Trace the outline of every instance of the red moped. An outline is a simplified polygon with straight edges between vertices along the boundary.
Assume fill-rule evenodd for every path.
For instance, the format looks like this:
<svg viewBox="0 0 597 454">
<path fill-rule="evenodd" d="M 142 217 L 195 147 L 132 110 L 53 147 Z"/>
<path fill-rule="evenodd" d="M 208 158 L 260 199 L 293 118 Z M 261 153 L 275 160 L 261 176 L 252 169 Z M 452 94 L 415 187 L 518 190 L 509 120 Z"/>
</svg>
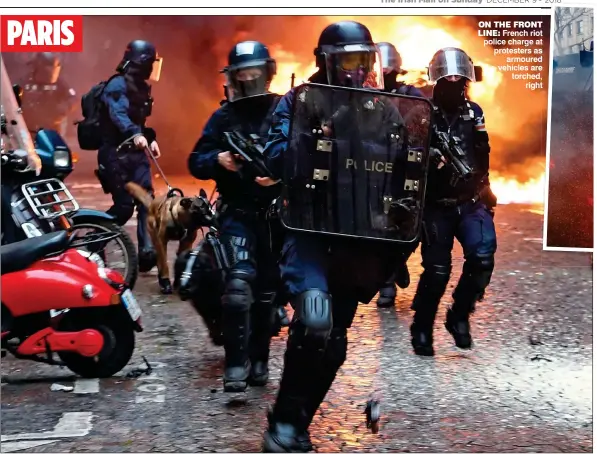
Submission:
<svg viewBox="0 0 597 454">
<path fill-rule="evenodd" d="M 76 249 L 91 243 L 109 241 L 114 233 L 100 233 L 78 237 L 65 231 L 59 231 L 0 247 L 1 269 L 1 329 L 2 357 L 8 351 L 17 358 L 65 366 L 80 376 L 88 378 L 99 378 L 110 377 L 124 368 L 132 356 L 135 345 L 135 332 L 142 332 L 140 307 L 121 275 L 115 271 L 101 267 L 93 260 L 95 255 Z M 59 360 L 54 360 L 54 354 L 58 354 Z"/>
</svg>

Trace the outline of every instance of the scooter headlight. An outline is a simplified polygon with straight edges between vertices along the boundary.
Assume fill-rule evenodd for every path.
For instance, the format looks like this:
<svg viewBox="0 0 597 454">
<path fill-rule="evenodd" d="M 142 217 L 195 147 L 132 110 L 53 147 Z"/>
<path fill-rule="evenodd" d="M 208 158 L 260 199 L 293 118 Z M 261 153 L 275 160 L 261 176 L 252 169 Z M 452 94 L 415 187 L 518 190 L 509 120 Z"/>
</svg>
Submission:
<svg viewBox="0 0 597 454">
<path fill-rule="evenodd" d="M 55 167 L 60 168 L 67 168 L 71 165 L 69 152 L 66 150 L 55 150 L 54 153 L 54 163 Z"/>
</svg>

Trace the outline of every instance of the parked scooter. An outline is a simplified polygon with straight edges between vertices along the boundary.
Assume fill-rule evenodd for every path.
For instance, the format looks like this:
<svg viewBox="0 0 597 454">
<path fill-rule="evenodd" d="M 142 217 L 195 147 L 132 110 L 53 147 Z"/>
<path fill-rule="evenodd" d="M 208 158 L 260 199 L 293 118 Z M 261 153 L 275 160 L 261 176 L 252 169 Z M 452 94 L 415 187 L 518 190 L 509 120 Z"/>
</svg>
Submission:
<svg viewBox="0 0 597 454">
<path fill-rule="evenodd" d="M 22 89 L 18 86 L 11 86 L 3 62 L 0 62 L 2 90 L 1 97 L 2 113 L 1 117 L 2 135 L 2 176 L 3 190 L 10 188 L 10 194 L 12 217 L 16 226 L 17 240 L 33 237 L 59 230 L 78 230 L 82 232 L 114 232 L 119 234 L 111 240 L 109 251 L 106 244 L 97 243 L 88 251 L 97 253 L 95 258 L 101 263 L 120 272 L 130 287 L 134 287 L 138 274 L 138 259 L 135 245 L 131 238 L 113 217 L 103 211 L 81 208 L 64 183 L 64 179 L 73 172 L 74 166 L 73 154 L 63 139 L 56 131 L 44 129 L 37 131 L 33 142 L 20 110 Z M 42 162 L 42 174 L 38 176 L 27 167 L 27 150 L 34 148 Z M 112 254 L 117 252 L 120 257 L 114 261 Z"/>
<path fill-rule="evenodd" d="M 17 358 L 65 366 L 80 376 L 88 378 L 103 378 L 112 376 L 127 365 L 133 353 L 135 345 L 135 333 L 143 330 L 141 320 L 142 310 L 120 273 L 99 266 L 90 259 L 91 254 L 80 249 L 95 242 L 104 242 L 118 234 L 113 232 L 90 234 L 81 237 L 58 231 L 0 247 L 1 271 L 1 341 L 3 358 L 8 351 Z M 54 358 L 55 352 L 60 360 Z"/>
</svg>

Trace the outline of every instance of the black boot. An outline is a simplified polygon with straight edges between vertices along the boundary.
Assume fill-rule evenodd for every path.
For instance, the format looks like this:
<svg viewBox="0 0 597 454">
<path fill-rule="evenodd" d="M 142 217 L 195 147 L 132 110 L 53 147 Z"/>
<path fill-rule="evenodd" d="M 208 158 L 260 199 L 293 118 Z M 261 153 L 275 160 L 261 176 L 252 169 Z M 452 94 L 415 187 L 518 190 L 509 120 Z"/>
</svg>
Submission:
<svg viewBox="0 0 597 454">
<path fill-rule="evenodd" d="M 289 453 L 293 452 L 300 453 L 310 452 L 313 448 L 308 431 L 301 428 L 304 424 L 298 423 L 283 422 L 276 420 L 275 412 L 270 410 L 268 413 L 268 428 L 264 434 L 263 441 L 262 452 L 267 453 Z"/>
<path fill-rule="evenodd" d="M 157 265 L 157 257 L 156 252 L 152 249 L 143 249 L 138 252 L 138 267 L 140 272 L 148 272 L 152 269 Z"/>
<path fill-rule="evenodd" d="M 257 361 L 255 362 L 251 362 L 251 368 L 249 380 L 250 385 L 256 387 L 262 387 L 266 385 L 269 377 L 268 361 Z"/>
<path fill-rule="evenodd" d="M 379 292 L 379 296 L 377 302 L 377 306 L 381 308 L 390 307 L 394 306 L 395 302 L 396 294 L 396 289 L 394 281 L 394 275 L 390 280 L 383 285 L 385 286 L 381 288 Z"/>
<path fill-rule="evenodd" d="M 433 339 L 433 325 L 423 325 L 413 322 L 410 328 L 411 334 L 411 343 L 415 354 L 422 356 L 434 356 Z"/>
<path fill-rule="evenodd" d="M 457 347 L 463 349 L 472 349 L 472 339 L 470 331 L 469 315 L 466 313 L 458 313 L 452 308 L 447 310 L 445 326 L 448 331 L 453 337 Z"/>
</svg>

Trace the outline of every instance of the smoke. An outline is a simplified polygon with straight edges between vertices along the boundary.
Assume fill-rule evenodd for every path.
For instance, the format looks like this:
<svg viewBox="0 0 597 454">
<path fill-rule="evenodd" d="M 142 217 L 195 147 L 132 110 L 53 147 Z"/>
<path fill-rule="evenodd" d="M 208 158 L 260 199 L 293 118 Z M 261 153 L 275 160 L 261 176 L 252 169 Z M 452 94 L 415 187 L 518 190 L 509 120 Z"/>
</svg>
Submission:
<svg viewBox="0 0 597 454">
<path fill-rule="evenodd" d="M 402 55 L 405 69 L 424 69 L 435 51 L 440 47 L 457 45 L 471 55 L 475 63 L 483 65 L 487 81 L 474 85 L 471 97 L 483 107 L 492 145 L 492 165 L 503 174 L 515 175 L 528 162 L 544 158 L 545 149 L 546 89 L 527 90 L 522 83 L 496 71 L 495 67 L 505 62 L 505 57 L 493 55 L 493 47 L 483 45 L 483 38 L 477 36 L 478 20 L 504 20 L 504 17 L 378 16 L 356 17 L 276 16 L 89 16 L 84 20 L 85 40 L 83 53 L 69 55 L 63 67 L 63 75 L 78 93 L 85 93 L 94 84 L 109 77 L 118 63 L 127 43 L 134 39 L 146 39 L 155 44 L 164 60 L 161 81 L 153 84 L 154 110 L 148 124 L 157 130 L 162 153 L 161 164 L 167 173 L 187 174 L 186 160 L 210 115 L 218 108 L 223 96 L 223 78 L 219 71 L 225 66 L 229 51 L 237 41 L 250 39 L 264 42 L 278 62 L 278 79 L 273 82 L 281 93 L 290 88 L 289 64 L 297 76 L 306 74 L 314 64 L 313 50 L 316 46 L 319 35 L 325 26 L 338 20 L 359 20 L 371 30 L 375 41 L 387 41 L 395 43 Z M 541 15 L 527 20 L 544 20 L 545 58 L 549 55 L 549 18 Z M 546 87 L 548 69 L 546 63 L 543 75 Z"/>
<path fill-rule="evenodd" d="M 152 83 L 152 94 L 155 100 L 154 110 L 147 124 L 156 129 L 162 153 L 160 164 L 167 173 L 187 174 L 186 159 L 200 136 L 204 126 L 223 98 L 223 78 L 219 71 L 226 65 L 228 53 L 236 42 L 249 39 L 262 41 L 269 45 L 274 56 L 282 50 L 293 55 L 311 55 L 324 18 L 300 16 L 295 17 L 211 16 L 86 16 L 84 22 L 84 50 L 63 62 L 63 76 L 78 93 L 85 93 L 95 84 L 111 76 L 120 60 L 127 43 L 135 39 L 143 39 L 154 43 L 164 60 L 160 82 Z M 91 162 L 76 170 L 88 172 Z M 95 161 L 88 156 L 81 156 L 81 161 Z M 279 44 L 281 37 L 285 37 L 283 49 Z"/>
</svg>

